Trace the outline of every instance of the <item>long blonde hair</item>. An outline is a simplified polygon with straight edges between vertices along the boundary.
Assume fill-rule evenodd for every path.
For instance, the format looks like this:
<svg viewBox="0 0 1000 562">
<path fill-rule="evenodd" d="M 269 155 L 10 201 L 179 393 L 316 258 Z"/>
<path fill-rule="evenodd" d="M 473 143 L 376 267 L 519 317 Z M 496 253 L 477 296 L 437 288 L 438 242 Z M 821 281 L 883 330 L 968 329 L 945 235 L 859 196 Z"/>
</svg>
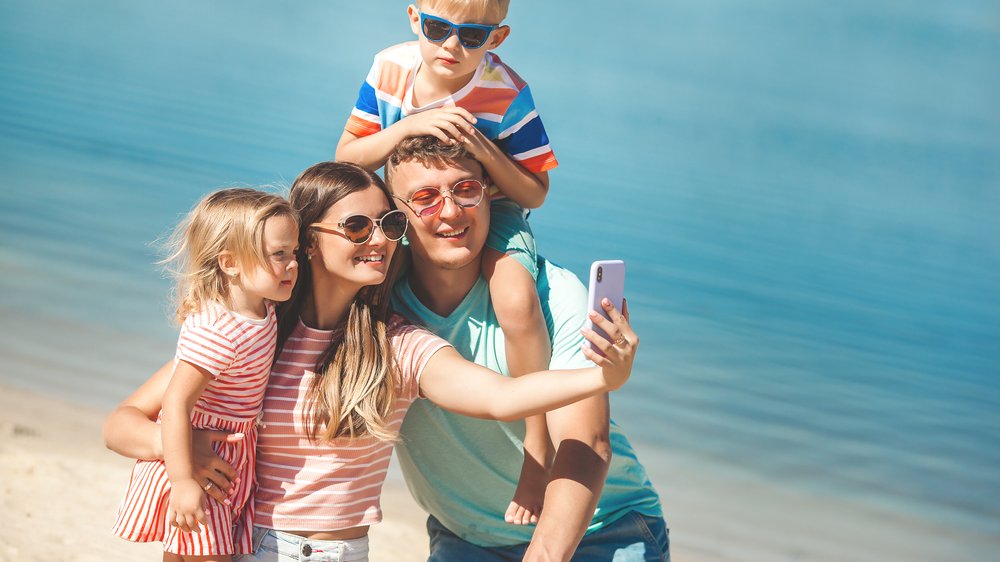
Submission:
<svg viewBox="0 0 1000 562">
<path fill-rule="evenodd" d="M 263 232 L 265 220 L 277 216 L 287 216 L 297 221 L 297 215 L 287 201 L 279 196 L 248 188 L 229 188 L 212 193 L 202 199 L 179 224 L 165 242 L 167 257 L 160 262 L 175 277 L 175 318 L 181 324 L 188 316 L 199 311 L 211 302 L 227 305 L 230 293 L 230 281 L 219 265 L 219 257 L 225 250 L 232 253 L 240 267 L 268 266 L 263 246 Z"/>
<path fill-rule="evenodd" d="M 345 319 L 338 327 L 329 348 L 318 358 L 312 383 L 307 392 L 302 422 L 312 441 L 327 441 L 345 437 L 353 439 L 371 436 L 384 441 L 392 441 L 397 437 L 388 427 L 388 419 L 394 407 L 399 377 L 388 335 L 389 300 L 399 261 L 392 259 L 384 282 L 378 285 L 363 287 L 351 303 Z M 341 162 L 322 162 L 302 172 L 292 185 L 289 200 L 301 218 L 300 253 L 313 244 L 316 234 L 308 225 L 319 221 L 331 206 L 350 194 L 375 187 L 382 191 L 391 205 L 393 201 L 381 179 L 373 173 L 353 164 Z M 280 307 L 278 346 L 282 348 L 298 323 L 305 297 L 313 291 L 311 264 L 302 254 L 299 260 L 299 278 L 291 298 Z"/>
</svg>

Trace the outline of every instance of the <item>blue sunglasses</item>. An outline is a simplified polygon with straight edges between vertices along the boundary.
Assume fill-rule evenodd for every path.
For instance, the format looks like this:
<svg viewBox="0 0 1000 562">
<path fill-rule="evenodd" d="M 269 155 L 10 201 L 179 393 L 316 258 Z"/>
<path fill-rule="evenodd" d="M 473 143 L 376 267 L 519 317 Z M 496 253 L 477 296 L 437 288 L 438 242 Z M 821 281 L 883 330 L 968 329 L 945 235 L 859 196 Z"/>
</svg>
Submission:
<svg viewBox="0 0 1000 562">
<path fill-rule="evenodd" d="M 491 32 L 499 27 L 499 25 L 467 24 L 456 24 L 448 20 L 421 12 L 420 16 L 421 30 L 424 37 L 431 42 L 440 43 L 448 39 L 454 30 L 457 34 L 460 44 L 464 47 L 470 49 L 477 49 L 483 46 L 488 39 Z"/>
</svg>

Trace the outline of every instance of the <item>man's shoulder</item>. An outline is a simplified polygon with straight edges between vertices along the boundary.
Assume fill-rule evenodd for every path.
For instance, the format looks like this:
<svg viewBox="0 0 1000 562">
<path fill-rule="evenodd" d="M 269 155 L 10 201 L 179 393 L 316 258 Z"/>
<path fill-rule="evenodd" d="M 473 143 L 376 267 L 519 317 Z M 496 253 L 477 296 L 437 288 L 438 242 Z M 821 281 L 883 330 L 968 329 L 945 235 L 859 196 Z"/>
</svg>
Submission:
<svg viewBox="0 0 1000 562">
<path fill-rule="evenodd" d="M 587 294 L 587 289 L 581 281 L 574 273 L 559 265 L 539 256 L 538 261 L 539 276 L 537 283 L 540 303 L 548 307 L 554 320 L 562 316 L 569 315 L 577 316 L 585 313 Z"/>
<path fill-rule="evenodd" d="M 583 296 L 586 297 L 586 289 L 578 276 L 566 268 L 539 255 L 538 262 L 540 275 L 538 283 L 539 287 L 546 286 L 555 288 L 559 291 L 572 291 L 578 293 L 582 291 Z"/>
</svg>

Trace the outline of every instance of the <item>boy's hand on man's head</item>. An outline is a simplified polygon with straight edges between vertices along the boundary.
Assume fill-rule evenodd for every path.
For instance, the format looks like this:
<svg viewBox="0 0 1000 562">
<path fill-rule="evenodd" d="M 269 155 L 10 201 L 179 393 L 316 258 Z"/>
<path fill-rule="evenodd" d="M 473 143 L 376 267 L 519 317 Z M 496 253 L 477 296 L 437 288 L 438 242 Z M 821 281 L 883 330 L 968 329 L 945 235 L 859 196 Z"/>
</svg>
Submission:
<svg viewBox="0 0 1000 562">
<path fill-rule="evenodd" d="M 477 129 L 473 128 L 472 132 L 464 137 L 462 141 L 470 155 L 485 166 L 489 163 L 489 160 L 495 156 L 496 145 Z M 499 153 L 502 157 L 502 153 Z"/>
<path fill-rule="evenodd" d="M 406 136 L 411 137 L 431 135 L 446 143 L 461 142 L 468 136 L 476 134 L 477 130 L 474 126 L 476 120 L 475 116 L 465 109 L 457 106 L 448 106 L 424 111 L 409 116 L 398 123 L 406 127 Z"/>
</svg>

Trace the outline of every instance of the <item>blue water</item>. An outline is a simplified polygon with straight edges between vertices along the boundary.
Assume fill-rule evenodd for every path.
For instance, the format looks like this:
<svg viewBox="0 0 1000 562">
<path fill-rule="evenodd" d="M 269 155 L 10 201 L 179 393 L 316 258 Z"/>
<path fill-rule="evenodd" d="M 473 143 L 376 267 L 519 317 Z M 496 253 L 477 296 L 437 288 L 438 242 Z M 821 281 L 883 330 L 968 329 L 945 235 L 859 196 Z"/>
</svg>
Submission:
<svg viewBox="0 0 1000 562">
<path fill-rule="evenodd" d="M 672 2 L 646 0 L 617 11 L 605 2 L 513 2 L 511 38 L 498 51 L 529 81 L 562 166 L 552 174 L 552 195 L 531 218 L 543 254 L 583 275 L 594 258 L 626 259 L 633 321 L 643 341 L 636 375 L 613 399 L 614 416 L 653 459 L 682 455 L 707 473 L 782 486 L 808 495 L 848 500 L 932 525 L 950 559 L 976 559 L 1000 544 L 1000 201 L 1000 4 L 977 0 L 805 3 L 789 0 Z M 203 194 L 224 185 L 287 185 L 305 166 L 330 157 L 374 52 L 409 37 L 401 3 L 219 1 L 158 3 L 6 0 L 0 7 L 0 305 L 4 322 L 0 383 L 36 388 L 107 408 L 171 354 L 174 334 L 166 315 L 167 282 L 155 267 L 155 241 Z M 677 477 L 658 463 L 647 463 L 669 509 Z"/>
</svg>

